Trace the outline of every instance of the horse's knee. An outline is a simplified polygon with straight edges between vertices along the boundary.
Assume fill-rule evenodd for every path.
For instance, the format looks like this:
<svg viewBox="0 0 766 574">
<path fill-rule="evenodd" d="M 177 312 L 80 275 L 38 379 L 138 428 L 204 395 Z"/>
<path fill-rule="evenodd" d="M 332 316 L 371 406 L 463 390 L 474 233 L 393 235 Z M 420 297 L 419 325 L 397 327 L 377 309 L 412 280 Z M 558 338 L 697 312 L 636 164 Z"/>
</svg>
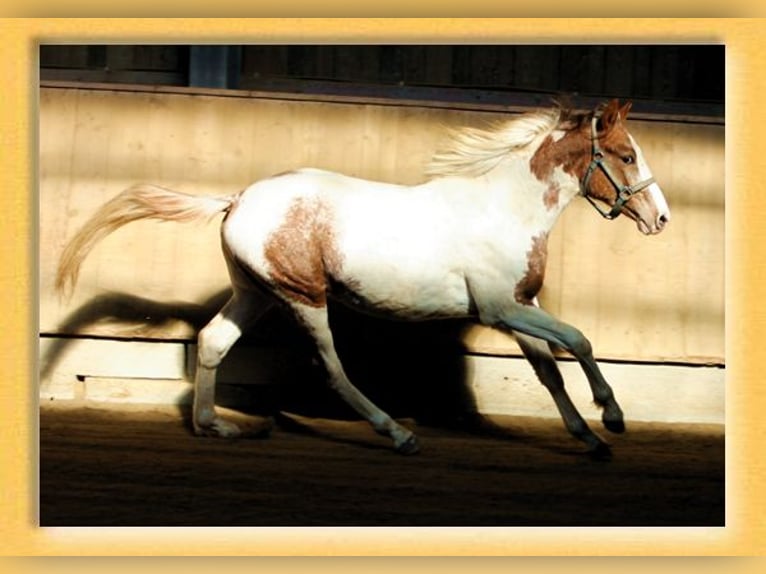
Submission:
<svg viewBox="0 0 766 574">
<path fill-rule="evenodd" d="M 565 342 L 569 350 L 577 357 L 590 357 L 592 354 L 592 345 L 582 332 L 573 327 L 569 327 L 566 331 L 564 335 Z"/>
<path fill-rule="evenodd" d="M 218 367 L 228 351 L 228 346 L 222 343 L 219 338 L 215 336 L 215 329 L 211 326 L 207 326 L 201 330 L 198 336 L 198 361 L 201 366 L 210 369 L 214 369 Z"/>
</svg>

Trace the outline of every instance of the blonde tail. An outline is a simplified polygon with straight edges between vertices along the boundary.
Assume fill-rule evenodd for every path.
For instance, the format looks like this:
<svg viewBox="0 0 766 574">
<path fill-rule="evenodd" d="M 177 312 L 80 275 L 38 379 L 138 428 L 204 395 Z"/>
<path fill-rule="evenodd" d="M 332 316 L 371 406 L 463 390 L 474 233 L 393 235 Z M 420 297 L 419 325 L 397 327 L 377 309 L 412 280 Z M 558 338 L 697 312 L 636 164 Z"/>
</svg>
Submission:
<svg viewBox="0 0 766 574">
<path fill-rule="evenodd" d="M 143 219 L 157 219 L 165 221 L 188 222 L 205 218 L 209 219 L 218 214 L 229 210 L 238 196 L 213 197 L 197 196 L 176 192 L 153 185 L 139 184 L 124 191 L 101 207 L 69 242 L 61 256 L 55 282 L 55 289 L 61 293 L 74 288 L 82 262 L 94 246 L 105 237 L 127 223 Z"/>
</svg>

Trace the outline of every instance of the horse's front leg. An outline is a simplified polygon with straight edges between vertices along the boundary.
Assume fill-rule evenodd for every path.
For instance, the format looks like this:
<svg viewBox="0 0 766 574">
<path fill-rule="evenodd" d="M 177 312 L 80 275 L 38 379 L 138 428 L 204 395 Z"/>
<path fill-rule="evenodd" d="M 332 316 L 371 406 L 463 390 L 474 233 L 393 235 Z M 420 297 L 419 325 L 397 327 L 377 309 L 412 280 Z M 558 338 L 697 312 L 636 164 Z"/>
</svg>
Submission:
<svg viewBox="0 0 766 574">
<path fill-rule="evenodd" d="M 503 314 L 501 318 L 492 322 L 494 326 L 519 332 L 539 338 L 559 346 L 570 352 L 578 360 L 586 375 L 592 391 L 595 404 L 602 408 L 602 421 L 606 429 L 616 433 L 624 432 L 625 428 L 623 413 L 615 399 L 613 391 L 603 376 L 593 356 L 590 342 L 578 329 L 558 320 L 537 306 L 515 304 Z"/>
<path fill-rule="evenodd" d="M 593 432 L 580 414 L 566 391 L 563 378 L 548 343 L 543 340 L 515 331 L 513 333 L 526 358 L 533 368 L 543 386 L 550 392 L 565 425 L 570 434 L 587 445 L 589 453 L 596 459 L 608 459 L 611 455 L 610 447 L 603 439 Z"/>
</svg>

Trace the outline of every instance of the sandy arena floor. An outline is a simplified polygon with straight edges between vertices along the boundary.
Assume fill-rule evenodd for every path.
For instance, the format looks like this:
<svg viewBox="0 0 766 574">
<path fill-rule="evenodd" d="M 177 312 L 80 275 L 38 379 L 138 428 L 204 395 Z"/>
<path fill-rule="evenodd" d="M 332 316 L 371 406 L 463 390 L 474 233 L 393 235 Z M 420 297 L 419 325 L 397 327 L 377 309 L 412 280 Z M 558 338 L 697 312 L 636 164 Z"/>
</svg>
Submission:
<svg viewBox="0 0 766 574">
<path fill-rule="evenodd" d="M 421 453 L 410 457 L 395 454 L 386 439 L 375 435 L 364 422 L 280 415 L 268 438 L 229 440 L 194 437 L 188 426 L 188 414 L 171 407 L 76 407 L 45 404 L 40 413 L 40 516 L 42 526 L 108 525 L 143 526 L 283 525 L 494 526 L 531 525 L 724 525 L 724 428 L 719 426 L 632 423 L 624 436 L 609 436 L 615 455 L 610 462 L 596 462 L 582 454 L 583 448 L 566 434 L 559 420 L 496 416 L 487 424 L 465 428 L 424 426 L 405 420 L 420 435 Z"/>
</svg>

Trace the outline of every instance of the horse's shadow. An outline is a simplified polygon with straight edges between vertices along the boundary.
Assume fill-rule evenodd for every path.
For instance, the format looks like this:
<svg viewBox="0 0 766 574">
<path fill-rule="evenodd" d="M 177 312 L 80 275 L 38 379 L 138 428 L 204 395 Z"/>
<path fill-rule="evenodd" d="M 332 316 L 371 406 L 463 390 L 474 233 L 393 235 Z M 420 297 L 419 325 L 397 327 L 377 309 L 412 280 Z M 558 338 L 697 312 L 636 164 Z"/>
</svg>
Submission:
<svg viewBox="0 0 766 574">
<path fill-rule="evenodd" d="M 330 319 L 337 351 L 351 380 L 364 394 L 394 417 L 415 419 L 425 424 L 451 426 L 459 423 L 467 413 L 476 413 L 476 404 L 467 383 L 468 375 L 459 334 L 465 322 L 447 321 L 415 323 L 395 322 L 359 314 L 340 306 L 330 306 Z M 233 396 L 243 399 L 243 411 L 264 415 L 286 410 L 307 417 L 350 419 L 359 418 L 324 382 L 324 374 L 315 360 L 313 343 L 286 311 L 275 305 L 236 345 L 241 347 L 290 348 L 292 378 L 283 385 L 253 385 L 244 379 Z M 58 328 L 60 333 L 76 333 L 98 324 L 106 325 L 121 338 L 151 340 L 169 326 L 181 322 L 190 326 L 185 331 L 198 332 L 227 301 L 231 292 L 224 289 L 199 303 L 175 302 L 160 302 L 124 293 L 109 293 L 96 297 L 71 313 Z M 40 376 L 43 381 L 53 372 L 72 338 L 60 337 L 54 339 L 40 358 Z M 190 427 L 188 407 L 179 407 Z M 227 366 L 228 357 L 221 366 L 222 372 Z M 226 405 L 237 409 L 237 404 Z"/>
<path fill-rule="evenodd" d="M 536 443 L 541 448 L 565 454 L 576 454 L 572 449 L 538 437 L 513 426 L 506 426 L 479 413 L 470 382 L 471 375 L 460 335 L 465 326 L 465 321 L 398 322 L 362 315 L 341 306 L 330 306 L 330 320 L 337 351 L 350 378 L 360 391 L 396 419 L 412 419 L 415 424 L 467 432 L 481 436 Z M 236 345 L 245 350 L 236 360 L 249 359 L 248 350 L 260 347 L 263 352 L 287 353 L 289 368 L 277 385 L 250 384 L 258 381 L 244 380 L 219 386 L 217 404 L 256 418 L 273 420 L 283 430 L 294 433 L 318 434 L 333 440 L 358 444 L 372 448 L 388 448 L 378 441 L 344 436 L 342 432 L 326 434 L 323 423 L 312 424 L 312 419 L 359 420 L 359 416 L 326 385 L 324 373 L 317 360 L 313 342 L 285 309 L 274 305 Z M 187 324 L 186 332 L 198 332 L 220 310 L 232 293 L 227 288 L 198 303 L 160 302 L 124 293 L 111 293 L 98 296 L 71 313 L 59 327 L 60 333 L 78 333 L 96 325 L 119 326 L 125 339 L 162 340 L 158 335 L 179 322 Z M 73 339 L 65 336 L 54 339 L 40 358 L 40 381 L 45 380 L 54 370 Z M 192 433 L 191 394 L 179 400 L 178 408 L 188 430 Z M 262 422 L 256 424 L 255 437 L 265 436 Z M 220 367 L 220 373 L 227 373 L 228 356 Z M 187 380 L 193 380 L 193 361 L 189 361 L 192 370 L 186 373 Z"/>
<path fill-rule="evenodd" d="M 40 357 L 40 380 L 46 380 L 54 370 L 72 340 L 66 334 L 80 333 L 94 326 L 107 324 L 111 326 L 110 336 L 117 338 L 140 339 L 149 339 L 172 323 L 180 321 L 189 324 L 195 331 L 199 330 L 228 299 L 230 292 L 221 291 L 200 304 L 180 302 L 159 302 L 123 293 L 109 293 L 97 296 L 68 315 L 57 329 L 57 334 L 64 334 L 53 338 L 45 354 Z"/>
</svg>

